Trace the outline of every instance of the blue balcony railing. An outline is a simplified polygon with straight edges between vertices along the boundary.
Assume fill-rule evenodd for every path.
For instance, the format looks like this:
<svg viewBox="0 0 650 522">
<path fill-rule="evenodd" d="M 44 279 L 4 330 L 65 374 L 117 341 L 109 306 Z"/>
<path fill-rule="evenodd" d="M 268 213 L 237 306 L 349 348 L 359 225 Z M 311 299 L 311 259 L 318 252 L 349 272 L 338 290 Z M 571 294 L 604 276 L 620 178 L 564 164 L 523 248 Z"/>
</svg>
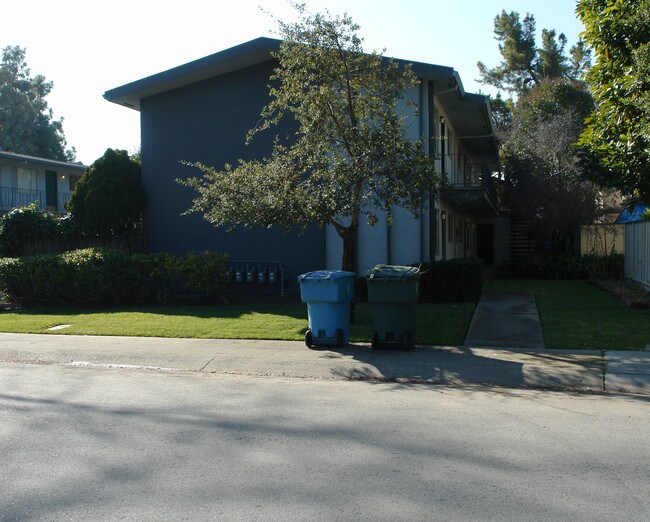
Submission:
<svg viewBox="0 0 650 522">
<path fill-rule="evenodd" d="M 0 187 L 0 209 L 7 210 L 18 207 L 26 206 L 35 202 L 38 208 L 42 210 L 48 209 L 46 203 L 46 192 L 39 190 L 21 189 L 10 187 Z M 69 200 L 71 195 L 67 193 L 59 193 L 57 196 L 57 204 L 56 208 L 49 208 L 49 210 L 57 212 L 65 212 L 65 203 Z"/>
</svg>

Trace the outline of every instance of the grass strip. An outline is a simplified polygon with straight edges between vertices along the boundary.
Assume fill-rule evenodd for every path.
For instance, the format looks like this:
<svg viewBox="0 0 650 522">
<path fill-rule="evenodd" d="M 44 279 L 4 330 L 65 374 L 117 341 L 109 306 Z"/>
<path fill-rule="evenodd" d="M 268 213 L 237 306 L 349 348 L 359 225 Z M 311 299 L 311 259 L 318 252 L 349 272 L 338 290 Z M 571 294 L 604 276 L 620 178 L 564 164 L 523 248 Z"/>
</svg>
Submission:
<svg viewBox="0 0 650 522">
<path fill-rule="evenodd" d="M 495 290 L 518 291 L 532 291 L 536 300 L 547 348 L 576 349 L 640 350 L 650 343 L 650 310 L 629 308 L 612 294 L 586 281 L 572 280 L 535 280 L 512 278 L 504 278 L 491 280 L 487 288 Z"/>
<path fill-rule="evenodd" d="M 307 327 L 307 309 L 305 304 L 266 304 L 254 306 L 248 305 L 205 307 L 159 307 L 116 309 L 63 309 L 38 308 L 0 312 L 0 332 L 31 333 L 61 335 L 88 335 L 201 338 L 302 340 Z M 463 343 L 475 306 L 472 302 L 456 304 L 420 304 L 417 308 L 417 343 L 424 344 L 458 345 Z M 372 334 L 371 306 L 366 303 L 358 303 L 356 321 L 351 327 L 350 336 L 353 342 L 369 342 Z M 46 329 L 63 324 L 71 324 L 68 328 L 51 332 Z"/>
</svg>

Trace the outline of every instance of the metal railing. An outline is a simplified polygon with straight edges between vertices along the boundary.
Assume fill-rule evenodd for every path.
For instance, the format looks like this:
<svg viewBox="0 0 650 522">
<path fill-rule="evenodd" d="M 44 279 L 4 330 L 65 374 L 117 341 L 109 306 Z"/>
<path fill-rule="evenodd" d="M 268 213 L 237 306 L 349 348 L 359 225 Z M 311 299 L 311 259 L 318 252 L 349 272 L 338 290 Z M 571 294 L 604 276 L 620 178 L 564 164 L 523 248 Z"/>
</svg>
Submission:
<svg viewBox="0 0 650 522">
<path fill-rule="evenodd" d="M 0 187 L 0 209 L 5 210 L 9 210 L 14 208 L 26 206 L 35 202 L 40 210 L 44 210 L 48 209 L 46 205 L 46 191 L 26 189 L 22 189 L 11 187 Z M 59 193 L 57 196 L 57 204 L 56 209 L 49 209 L 56 212 L 65 212 L 65 205 L 69 200 L 72 194 L 66 193 Z"/>
<path fill-rule="evenodd" d="M 459 180 L 460 179 L 453 180 L 453 182 L 449 182 L 447 186 L 453 189 L 478 189 L 483 188 L 495 203 L 497 200 L 497 191 L 490 174 L 484 174 L 479 176 L 469 176 Z"/>
</svg>

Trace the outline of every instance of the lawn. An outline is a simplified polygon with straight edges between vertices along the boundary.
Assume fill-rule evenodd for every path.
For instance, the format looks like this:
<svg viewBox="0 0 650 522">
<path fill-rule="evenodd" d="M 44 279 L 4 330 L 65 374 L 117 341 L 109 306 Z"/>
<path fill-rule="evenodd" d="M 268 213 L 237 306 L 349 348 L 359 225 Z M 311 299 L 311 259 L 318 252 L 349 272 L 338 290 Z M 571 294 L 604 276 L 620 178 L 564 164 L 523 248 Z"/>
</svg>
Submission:
<svg viewBox="0 0 650 522">
<path fill-rule="evenodd" d="M 139 336 L 206 338 L 258 339 L 302 340 L 307 326 L 307 309 L 305 304 L 267 304 L 263 305 L 239 305 L 208 307 L 161 307 L 118 309 L 57 309 L 39 308 L 0 312 L 0 332 Z M 472 302 L 456 304 L 418 304 L 417 331 L 417 342 L 423 344 L 459 345 L 463 343 L 475 306 Z M 357 308 L 357 320 L 351 327 L 351 342 L 369 341 L 372 334 L 372 322 L 370 306 L 366 303 L 358 303 Z M 49 332 L 47 328 L 70 323 L 70 328 Z"/>
<path fill-rule="evenodd" d="M 547 348 L 594 349 L 644 349 L 650 342 L 650 310 L 629 308 L 612 294 L 586 281 L 572 281 L 509 279 L 491 280 L 487 288 L 497 290 L 522 291 L 528 290 L 534 292 L 539 312 Z"/>
</svg>

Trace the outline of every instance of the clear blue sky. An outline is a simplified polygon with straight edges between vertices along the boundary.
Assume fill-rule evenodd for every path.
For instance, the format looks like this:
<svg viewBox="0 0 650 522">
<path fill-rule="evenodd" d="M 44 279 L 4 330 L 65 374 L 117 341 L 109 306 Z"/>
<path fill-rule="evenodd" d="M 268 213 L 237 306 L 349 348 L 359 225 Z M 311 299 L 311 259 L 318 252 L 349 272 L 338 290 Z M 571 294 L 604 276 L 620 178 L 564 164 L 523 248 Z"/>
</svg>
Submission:
<svg viewBox="0 0 650 522">
<path fill-rule="evenodd" d="M 260 36 L 274 36 L 275 23 L 258 6 L 283 19 L 290 20 L 295 14 L 285 0 L 159 0 L 155 1 L 123 0 L 100 2 L 89 0 L 3 0 L 0 46 L 17 45 L 27 48 L 27 61 L 33 74 L 41 74 L 54 83 L 54 90 L 47 99 L 56 117 L 64 116 L 64 130 L 69 143 L 77 148 L 77 159 L 89 165 L 109 147 L 135 150 L 139 145 L 139 113 L 105 101 L 101 95 L 107 90 L 213 53 Z M 493 67 L 501 61 L 493 32 L 493 19 L 502 9 L 535 14 L 538 37 L 543 27 L 564 32 L 572 46 L 583 28 L 575 16 L 575 0 L 443 0 L 305 0 L 312 12 L 328 9 L 334 14 L 348 13 L 360 26 L 367 50 L 385 50 L 389 56 L 450 66 L 459 72 L 466 90 L 476 92 L 483 87 L 475 81 L 478 76 L 476 62 L 480 60 Z"/>
</svg>

